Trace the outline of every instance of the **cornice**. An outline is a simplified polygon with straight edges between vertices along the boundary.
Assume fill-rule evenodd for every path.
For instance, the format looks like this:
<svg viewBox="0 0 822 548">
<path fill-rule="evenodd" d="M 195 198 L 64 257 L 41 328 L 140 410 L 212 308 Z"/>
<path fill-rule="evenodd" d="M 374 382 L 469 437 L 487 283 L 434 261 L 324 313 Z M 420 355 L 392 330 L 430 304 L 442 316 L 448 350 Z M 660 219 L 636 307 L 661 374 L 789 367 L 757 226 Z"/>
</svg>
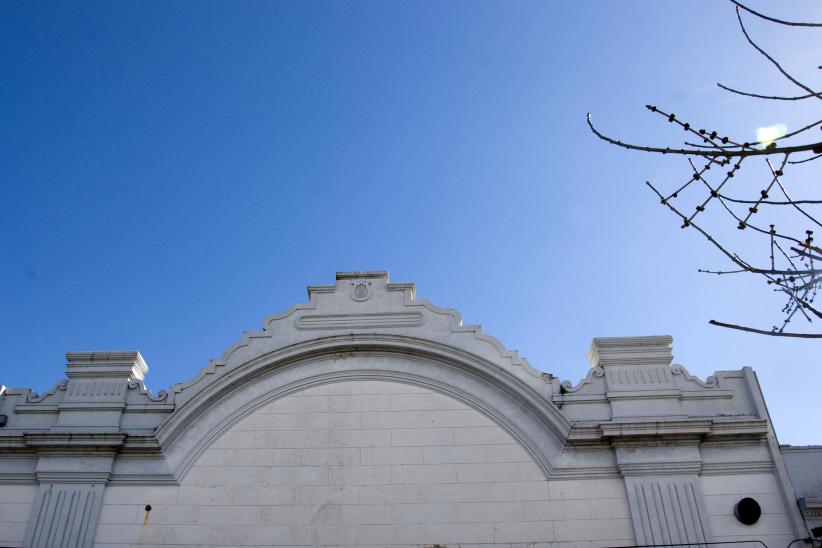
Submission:
<svg viewBox="0 0 822 548">
<path fill-rule="evenodd" d="M 635 420 L 623 419 L 596 422 L 574 423 L 568 437 L 568 444 L 575 446 L 592 446 L 605 443 L 613 445 L 622 444 L 656 443 L 662 440 L 666 445 L 681 441 L 692 442 L 721 443 L 726 440 L 761 441 L 767 434 L 767 421 L 759 419 L 721 420 L 701 418 L 692 418 L 656 420 L 639 419 Z"/>
<path fill-rule="evenodd" d="M 678 437 L 700 437 L 710 433 L 712 421 L 704 419 L 684 419 L 682 420 L 648 420 L 630 421 L 624 420 L 603 422 L 599 424 L 603 437 L 609 439 L 664 437 L 668 439 Z"/>
<path fill-rule="evenodd" d="M 79 484 L 103 484 L 108 483 L 110 476 L 110 472 L 89 472 L 85 471 L 81 472 L 62 471 L 58 472 L 39 472 L 36 473 L 36 478 L 39 483 Z"/>
<path fill-rule="evenodd" d="M 142 436 L 134 435 L 128 435 L 125 439 L 119 454 L 122 456 L 145 456 L 162 455 L 162 450 L 154 434 Z"/>
<path fill-rule="evenodd" d="M 716 419 L 713 420 L 711 429 L 705 441 L 720 441 L 734 439 L 747 439 L 764 440 L 769 432 L 768 421 L 764 419 L 752 418 L 730 420 Z"/>
<path fill-rule="evenodd" d="M 112 473 L 107 482 L 108 485 L 139 486 L 158 486 L 179 485 L 179 482 L 173 474 L 167 473 L 124 474 L 122 473 Z"/>
<path fill-rule="evenodd" d="M 64 433 L 44 432 L 42 433 L 27 433 L 23 435 L 25 445 L 30 448 L 36 449 L 38 453 L 50 452 L 69 453 L 114 453 L 122 447 L 126 438 L 126 434 L 120 433 L 82 433 L 68 432 Z"/>
<path fill-rule="evenodd" d="M 639 337 L 600 338 L 593 338 L 589 352 L 589 362 L 594 366 L 616 366 L 627 365 L 631 366 L 642 365 L 670 365 L 672 358 L 671 348 L 672 336 L 641 336 Z"/>
<path fill-rule="evenodd" d="M 698 474 L 702 468 L 702 462 L 698 460 L 673 460 L 671 461 L 657 461 L 645 463 L 622 463 L 618 465 L 619 472 L 623 476 L 671 475 L 694 474 Z"/>
<path fill-rule="evenodd" d="M 703 462 L 701 473 L 702 476 L 737 474 L 753 474 L 768 473 L 774 471 L 774 465 L 772 461 L 766 460 L 759 460 L 755 461 L 710 462 Z"/>
<path fill-rule="evenodd" d="M 37 477 L 34 472 L 28 473 L 13 472 L 9 473 L 5 472 L 0 472 L 0 484 L 5 485 L 26 485 L 37 484 Z"/>
</svg>

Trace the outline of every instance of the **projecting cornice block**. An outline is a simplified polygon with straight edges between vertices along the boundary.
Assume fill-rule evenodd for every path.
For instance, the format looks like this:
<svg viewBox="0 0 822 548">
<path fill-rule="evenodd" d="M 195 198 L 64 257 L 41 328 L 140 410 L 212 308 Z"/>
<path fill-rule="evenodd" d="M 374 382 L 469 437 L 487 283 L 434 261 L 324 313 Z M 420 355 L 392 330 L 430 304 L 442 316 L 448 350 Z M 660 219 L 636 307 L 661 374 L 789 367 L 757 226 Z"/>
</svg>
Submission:
<svg viewBox="0 0 822 548">
<path fill-rule="evenodd" d="M 594 338 L 591 345 L 588 356 L 589 361 L 593 367 L 624 366 L 662 365 L 667 366 L 671 364 L 673 359 L 672 350 L 672 336 L 646 336 L 643 337 Z"/>
<path fill-rule="evenodd" d="M 137 380 L 142 381 L 148 371 L 148 366 L 138 351 L 111 351 L 109 352 L 70 352 L 66 353 L 67 365 L 66 376 L 70 379 L 119 379 L 129 381 Z"/>
</svg>

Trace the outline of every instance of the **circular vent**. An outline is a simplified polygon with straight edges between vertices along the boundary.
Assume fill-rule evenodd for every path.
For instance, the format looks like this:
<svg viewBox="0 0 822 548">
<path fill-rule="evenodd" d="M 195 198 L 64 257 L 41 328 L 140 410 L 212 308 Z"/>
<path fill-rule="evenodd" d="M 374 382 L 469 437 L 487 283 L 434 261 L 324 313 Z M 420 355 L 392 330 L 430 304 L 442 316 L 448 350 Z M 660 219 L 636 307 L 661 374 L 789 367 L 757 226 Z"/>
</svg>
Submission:
<svg viewBox="0 0 822 548">
<path fill-rule="evenodd" d="M 740 500 L 736 505 L 734 509 L 734 513 L 738 521 L 746 525 L 753 525 L 758 521 L 761 515 L 761 508 L 759 504 L 754 498 L 747 497 Z"/>
</svg>

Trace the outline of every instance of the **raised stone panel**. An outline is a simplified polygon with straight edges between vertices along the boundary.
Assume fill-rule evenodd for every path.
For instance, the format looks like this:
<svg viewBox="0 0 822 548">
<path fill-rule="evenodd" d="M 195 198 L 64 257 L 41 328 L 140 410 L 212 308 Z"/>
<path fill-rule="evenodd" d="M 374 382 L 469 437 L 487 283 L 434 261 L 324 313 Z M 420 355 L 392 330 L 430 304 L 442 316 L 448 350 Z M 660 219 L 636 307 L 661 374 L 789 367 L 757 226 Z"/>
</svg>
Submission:
<svg viewBox="0 0 822 548">
<path fill-rule="evenodd" d="M 639 544 L 662 544 L 701 543 L 711 540 L 710 525 L 696 478 L 690 475 L 664 477 L 650 477 L 632 476 L 625 478 L 634 530 Z"/>
<path fill-rule="evenodd" d="M 93 544 L 104 486 L 100 484 L 41 484 L 26 528 L 25 545 L 29 548 L 90 548 Z"/>
</svg>

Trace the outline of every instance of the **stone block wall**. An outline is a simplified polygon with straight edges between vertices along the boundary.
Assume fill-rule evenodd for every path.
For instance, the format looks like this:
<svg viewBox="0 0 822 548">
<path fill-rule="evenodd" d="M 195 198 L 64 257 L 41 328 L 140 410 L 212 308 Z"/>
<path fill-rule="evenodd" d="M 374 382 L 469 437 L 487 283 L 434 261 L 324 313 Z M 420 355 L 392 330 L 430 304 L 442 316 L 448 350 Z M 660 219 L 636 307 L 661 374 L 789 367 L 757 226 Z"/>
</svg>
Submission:
<svg viewBox="0 0 822 548">
<path fill-rule="evenodd" d="M 795 538 L 789 515 L 787 514 L 784 501 L 773 473 L 716 476 L 710 475 L 701 477 L 701 484 L 710 525 L 716 542 L 738 542 L 752 537 L 764 542 L 769 546 L 784 547 Z M 758 522 L 752 525 L 745 525 L 739 522 L 734 515 L 734 507 L 742 497 L 753 497 L 759 504 L 763 513 Z"/>
<path fill-rule="evenodd" d="M 407 384 L 379 381 L 346 381 L 315 387 L 268 404 L 238 422 L 201 455 L 179 487 L 108 487 L 104 499 L 95 541 L 97 547 L 164 545 L 278 545 L 419 546 L 423 544 L 470 545 L 531 545 L 535 543 L 632 544 L 634 536 L 622 479 L 546 481 L 540 469 L 510 435 L 481 413 L 448 396 Z"/>
<path fill-rule="evenodd" d="M 23 545 L 27 524 L 37 491 L 37 485 L 0 485 L 0 546 L 14 547 Z"/>
</svg>

